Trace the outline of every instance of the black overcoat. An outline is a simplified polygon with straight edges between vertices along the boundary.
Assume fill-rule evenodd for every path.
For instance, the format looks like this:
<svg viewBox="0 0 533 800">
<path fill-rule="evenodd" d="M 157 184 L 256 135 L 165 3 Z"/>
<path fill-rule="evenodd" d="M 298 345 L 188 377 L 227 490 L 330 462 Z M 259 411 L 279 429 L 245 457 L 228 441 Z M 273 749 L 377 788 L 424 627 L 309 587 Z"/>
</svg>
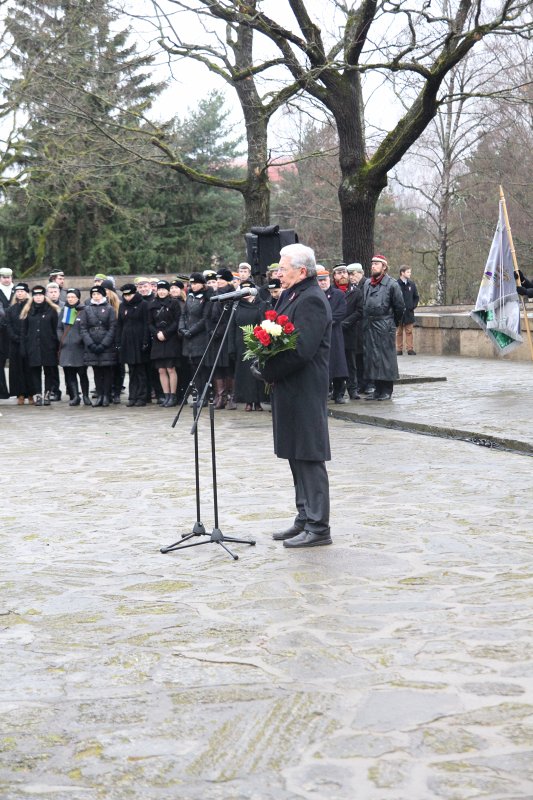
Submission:
<svg viewBox="0 0 533 800">
<path fill-rule="evenodd" d="M 365 282 L 363 290 L 364 305 L 363 310 L 364 358 L 365 378 L 369 380 L 390 381 L 397 380 L 399 376 L 396 349 L 396 328 L 401 322 L 405 308 L 401 291 L 396 280 L 385 274 L 381 282 L 373 287 L 370 280 Z"/>
<path fill-rule="evenodd" d="M 342 328 L 342 321 L 346 318 L 347 306 L 344 293 L 340 290 L 331 286 L 325 292 L 331 308 L 332 314 L 331 344 L 330 348 L 329 365 L 329 374 L 330 380 L 337 378 L 348 378 L 348 373 Z"/>
<path fill-rule="evenodd" d="M 211 344 L 206 355 L 205 365 L 209 367 L 213 366 L 215 358 L 218 354 L 217 367 L 226 368 L 230 366 L 230 360 L 228 344 L 228 337 L 224 340 L 221 351 L 220 348 L 228 324 L 232 306 L 231 300 L 226 303 L 222 301 L 208 302 L 207 319 L 207 330 L 209 338 L 214 334 Z M 220 296 L 235 291 L 234 287 L 230 284 L 226 285 L 228 286 L 217 289 L 212 296 Z"/>
<path fill-rule="evenodd" d="M 140 364 L 147 361 L 150 353 L 149 310 L 152 306 L 145 302 L 140 294 L 136 293 L 129 301 L 123 300 L 119 308 L 116 332 L 116 343 L 118 348 L 119 360 L 122 364 Z"/>
<path fill-rule="evenodd" d="M 74 307 L 77 312 L 77 316 L 73 324 L 66 324 L 63 320 L 64 309 L 60 310 L 57 330 L 57 334 L 59 342 L 59 366 L 77 368 L 85 366 L 84 353 L 85 349 L 81 329 L 80 313 L 86 306 L 80 302 Z"/>
<path fill-rule="evenodd" d="M 242 326 L 259 324 L 264 318 L 265 311 L 271 306 L 258 295 L 250 302 L 245 299 L 240 300 L 235 312 L 228 334 L 228 348 L 230 356 L 235 360 L 234 400 L 238 402 L 251 403 L 258 403 L 264 401 L 264 391 L 262 383 L 253 377 L 250 371 L 250 360 L 243 361 L 242 358 L 246 348 L 244 343 Z"/>
<path fill-rule="evenodd" d="M 400 324 L 410 324 L 414 323 L 415 316 L 414 312 L 419 302 L 419 294 L 415 282 L 409 279 L 407 279 L 405 283 L 401 278 L 398 280 L 398 284 L 402 292 L 405 308 L 404 314 Z"/>
<path fill-rule="evenodd" d="M 102 304 L 90 304 L 85 306 L 80 314 L 81 331 L 84 344 L 84 363 L 88 366 L 102 367 L 115 365 L 117 361 L 117 356 L 115 343 L 116 323 L 116 314 L 114 309 L 105 299 Z M 104 351 L 99 354 L 92 353 L 89 347 L 91 343 L 104 345 Z"/>
<path fill-rule="evenodd" d="M 57 332 L 58 314 L 56 309 L 46 301 L 40 304 L 33 303 L 27 316 L 22 322 L 22 352 L 26 359 L 29 367 L 48 366 L 58 366 L 58 349 Z"/>
<path fill-rule="evenodd" d="M 181 307 L 178 300 L 169 295 L 162 299 L 157 297 L 149 307 L 149 329 L 152 339 L 150 359 L 154 360 L 177 359 L 180 353 L 180 348 L 178 336 L 178 330 L 181 314 Z M 161 331 L 164 335 L 166 340 L 160 341 L 157 337 L 157 333 Z"/>
<path fill-rule="evenodd" d="M 262 371 L 265 380 L 273 385 L 271 391 L 272 415 L 275 454 L 280 458 L 322 461 L 331 459 L 327 418 L 327 405 L 329 382 L 329 356 L 332 318 L 330 305 L 315 277 L 309 277 L 284 291 L 276 307 L 278 314 L 286 314 L 294 324 L 298 335 L 296 350 L 282 352 L 267 361 Z"/>
<path fill-rule="evenodd" d="M 204 289 L 198 292 L 188 292 L 184 308 L 179 323 L 179 330 L 182 335 L 184 331 L 188 331 L 192 336 L 182 338 L 182 352 L 184 356 L 193 359 L 199 359 L 203 354 L 207 345 L 208 338 L 207 331 L 207 324 L 210 311 L 208 306 L 211 293 L 209 290 Z"/>
<path fill-rule="evenodd" d="M 27 360 L 22 354 L 21 349 L 21 343 L 23 332 L 23 321 L 19 318 L 26 301 L 20 302 L 16 302 L 7 309 L 6 315 L 7 329 L 9 341 L 9 384 L 11 396 L 28 396 L 32 394 L 32 386 L 31 377 Z"/>
<path fill-rule="evenodd" d="M 361 287 L 354 284 L 348 290 L 345 294 L 347 309 L 347 314 L 341 324 L 343 332 L 345 350 L 353 350 L 358 354 L 363 352 L 363 336 L 362 332 L 363 310 L 363 296 Z"/>
</svg>

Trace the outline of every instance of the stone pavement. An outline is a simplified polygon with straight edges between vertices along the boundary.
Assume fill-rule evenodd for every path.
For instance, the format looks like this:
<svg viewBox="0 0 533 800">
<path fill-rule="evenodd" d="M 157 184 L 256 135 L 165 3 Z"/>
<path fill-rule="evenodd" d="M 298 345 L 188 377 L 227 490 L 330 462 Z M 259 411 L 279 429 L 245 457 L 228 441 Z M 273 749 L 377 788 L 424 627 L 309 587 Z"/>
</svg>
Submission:
<svg viewBox="0 0 533 800">
<path fill-rule="evenodd" d="M 191 529 L 195 514 L 190 412 L 171 430 L 174 409 L 69 409 L 65 403 L 38 409 L 1 402 L 0 538 L 2 573 L 0 616 L 0 793 L 2 800 L 363 800 L 524 800 L 533 798 L 533 651 L 532 462 L 530 456 L 456 440 L 331 419 L 332 547 L 289 553 L 269 535 L 290 519 L 292 492 L 288 466 L 273 456 L 269 413 L 217 412 L 220 525 L 227 535 L 256 538 L 257 546 L 235 545 L 236 562 L 214 543 L 163 556 L 158 549 Z M 397 386 L 394 402 L 373 414 L 446 424 L 457 407 L 467 429 L 530 441 L 531 402 L 524 396 L 510 409 L 512 381 L 517 382 L 525 366 L 493 361 L 490 380 L 482 363 L 449 361 L 446 382 Z M 199 427 L 204 523 L 213 528 L 207 416 Z M 442 374 L 442 362 L 415 358 L 408 369 Z M 482 389 L 496 383 L 507 399 L 504 409 Z"/>
</svg>

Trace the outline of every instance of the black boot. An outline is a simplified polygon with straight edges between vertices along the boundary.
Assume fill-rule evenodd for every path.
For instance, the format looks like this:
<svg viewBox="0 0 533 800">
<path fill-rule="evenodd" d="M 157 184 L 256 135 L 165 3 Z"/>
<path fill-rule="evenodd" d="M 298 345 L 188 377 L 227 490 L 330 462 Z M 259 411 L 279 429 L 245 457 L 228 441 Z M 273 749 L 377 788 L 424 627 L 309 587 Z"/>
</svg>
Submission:
<svg viewBox="0 0 533 800">
<path fill-rule="evenodd" d="M 110 400 L 108 395 L 103 395 L 101 405 L 104 407 L 108 407 L 110 404 Z"/>
<path fill-rule="evenodd" d="M 97 395 L 94 403 L 93 404 L 94 407 L 98 407 L 103 405 L 103 395 Z"/>
<path fill-rule="evenodd" d="M 177 406 L 178 402 L 177 401 L 177 395 L 173 393 L 168 394 L 168 399 L 165 405 L 165 407 L 173 407 Z"/>
<path fill-rule="evenodd" d="M 84 394 L 82 397 L 84 406 L 92 407 L 92 402 L 88 394 Z"/>
<path fill-rule="evenodd" d="M 46 391 L 43 398 L 43 403 L 42 401 L 43 406 L 49 406 L 51 403 L 51 395 L 50 391 Z"/>
</svg>

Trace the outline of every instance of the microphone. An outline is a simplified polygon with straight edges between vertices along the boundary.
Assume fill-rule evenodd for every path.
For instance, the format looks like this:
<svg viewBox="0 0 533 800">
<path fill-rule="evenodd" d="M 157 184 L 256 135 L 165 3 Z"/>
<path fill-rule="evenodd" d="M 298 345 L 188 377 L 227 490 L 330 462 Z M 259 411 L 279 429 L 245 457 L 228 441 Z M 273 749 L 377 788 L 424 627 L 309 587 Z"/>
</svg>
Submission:
<svg viewBox="0 0 533 800">
<path fill-rule="evenodd" d="M 210 301 L 213 302 L 217 301 L 222 302 L 239 299 L 243 297 L 250 296 L 256 296 L 258 293 L 258 289 L 254 287 L 247 287 L 242 289 L 227 293 L 219 295 L 215 295 L 210 298 Z"/>
</svg>

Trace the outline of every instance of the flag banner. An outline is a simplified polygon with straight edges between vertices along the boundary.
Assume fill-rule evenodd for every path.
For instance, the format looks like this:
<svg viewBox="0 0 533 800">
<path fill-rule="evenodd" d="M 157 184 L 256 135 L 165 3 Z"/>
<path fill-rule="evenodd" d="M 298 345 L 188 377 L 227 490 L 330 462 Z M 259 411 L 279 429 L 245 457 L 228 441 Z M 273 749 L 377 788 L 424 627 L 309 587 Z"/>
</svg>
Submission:
<svg viewBox="0 0 533 800">
<path fill-rule="evenodd" d="M 501 356 L 508 353 L 521 344 L 523 339 L 520 333 L 520 302 L 516 289 L 513 262 L 508 232 L 505 223 L 503 204 L 505 200 L 500 200 L 498 223 L 486 264 L 475 307 L 470 314 L 485 332 Z"/>
<path fill-rule="evenodd" d="M 62 320 L 64 324 L 73 325 L 77 317 L 77 313 L 76 309 L 71 307 L 65 306 L 63 310 L 63 315 Z"/>
</svg>

